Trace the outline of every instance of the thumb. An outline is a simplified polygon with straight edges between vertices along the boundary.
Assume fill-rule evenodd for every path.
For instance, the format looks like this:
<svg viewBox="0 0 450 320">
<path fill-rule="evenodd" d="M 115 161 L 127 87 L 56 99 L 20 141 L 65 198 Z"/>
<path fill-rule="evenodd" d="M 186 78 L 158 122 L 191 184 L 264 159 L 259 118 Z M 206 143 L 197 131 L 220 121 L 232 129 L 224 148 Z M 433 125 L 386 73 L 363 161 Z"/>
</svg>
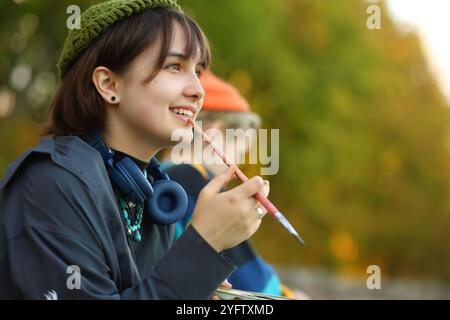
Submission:
<svg viewBox="0 0 450 320">
<path fill-rule="evenodd" d="M 229 167 L 225 172 L 214 177 L 204 188 L 204 190 L 206 193 L 211 195 L 219 193 L 222 188 L 234 177 L 234 173 L 235 171 L 234 167 Z"/>
<path fill-rule="evenodd" d="M 254 195 L 258 192 L 262 190 L 265 185 L 264 181 L 261 177 L 257 176 L 255 176 L 230 191 L 231 192 L 235 193 L 237 195 L 241 198 L 245 198 L 250 197 Z"/>
<path fill-rule="evenodd" d="M 226 279 L 221 283 L 220 287 L 223 288 L 230 289 L 232 288 L 232 284 Z"/>
</svg>

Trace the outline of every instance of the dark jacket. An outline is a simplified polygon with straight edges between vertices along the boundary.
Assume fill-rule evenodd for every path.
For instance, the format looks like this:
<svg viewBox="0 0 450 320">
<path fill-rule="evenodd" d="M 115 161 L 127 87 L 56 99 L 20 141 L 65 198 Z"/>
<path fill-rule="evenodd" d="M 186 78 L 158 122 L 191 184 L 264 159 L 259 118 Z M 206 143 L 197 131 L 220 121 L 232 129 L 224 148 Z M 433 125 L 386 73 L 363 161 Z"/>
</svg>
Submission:
<svg viewBox="0 0 450 320">
<path fill-rule="evenodd" d="M 127 299 L 207 299 L 224 279 L 235 270 L 235 266 L 222 255 L 217 253 L 191 226 L 172 246 L 173 226 L 156 226 L 145 216 L 141 244 L 131 244 L 125 232 L 125 228 L 104 163 L 99 153 L 77 136 L 66 136 L 50 139 L 43 139 L 39 145 L 27 151 L 10 165 L 4 178 L 0 183 L 0 299 L 7 299 Z M 77 289 L 74 276 L 79 276 L 81 288 Z"/>
<path fill-rule="evenodd" d="M 238 268 L 233 274 L 228 277 L 228 281 L 232 284 L 234 289 L 238 289 L 275 295 L 288 294 L 282 289 L 287 289 L 282 284 L 274 268 L 257 254 L 249 240 L 247 240 L 232 248 L 224 251 L 223 255 L 230 259 Z M 191 222 L 194 209 L 200 192 L 213 177 L 213 173 L 208 170 L 203 166 L 199 165 L 183 164 L 175 165 L 169 162 L 164 162 L 163 166 L 172 180 L 177 182 L 187 191 L 188 199 L 188 207 L 185 216 L 176 225 L 176 229 L 175 238 L 180 237 L 185 229 Z"/>
</svg>

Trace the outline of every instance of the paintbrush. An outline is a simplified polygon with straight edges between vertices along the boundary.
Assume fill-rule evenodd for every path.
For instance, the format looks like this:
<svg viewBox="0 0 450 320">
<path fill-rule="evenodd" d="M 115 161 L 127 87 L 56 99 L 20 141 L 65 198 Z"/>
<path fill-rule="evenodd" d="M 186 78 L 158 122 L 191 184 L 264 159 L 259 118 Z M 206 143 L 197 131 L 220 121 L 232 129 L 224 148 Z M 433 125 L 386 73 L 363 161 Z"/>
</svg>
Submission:
<svg viewBox="0 0 450 320">
<path fill-rule="evenodd" d="M 304 245 L 305 243 L 298 233 L 283 215 L 264 194 L 258 191 L 254 196 L 260 203 L 268 212 L 270 214 L 277 219 L 280 224 L 297 240 Z M 187 117 L 186 122 L 194 128 L 198 133 L 202 135 L 203 139 L 209 144 L 214 151 L 224 162 L 227 166 L 232 168 L 235 174 L 242 182 L 246 182 L 248 179 L 246 175 L 215 145 L 210 137 L 197 125 L 193 119 Z"/>
</svg>

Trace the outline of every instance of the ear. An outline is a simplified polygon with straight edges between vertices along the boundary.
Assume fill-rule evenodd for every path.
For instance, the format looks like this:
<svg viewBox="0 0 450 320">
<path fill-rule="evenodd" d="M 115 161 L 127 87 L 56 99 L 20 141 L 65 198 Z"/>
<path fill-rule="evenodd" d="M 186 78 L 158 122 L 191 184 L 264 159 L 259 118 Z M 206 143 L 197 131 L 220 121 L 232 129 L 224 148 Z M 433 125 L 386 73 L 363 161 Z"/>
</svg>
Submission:
<svg viewBox="0 0 450 320">
<path fill-rule="evenodd" d="M 92 75 L 92 81 L 98 92 L 107 103 L 112 104 L 116 104 L 120 103 L 120 95 L 118 90 L 119 86 L 118 76 L 114 72 L 107 68 L 102 66 L 98 66 L 94 71 Z"/>
</svg>

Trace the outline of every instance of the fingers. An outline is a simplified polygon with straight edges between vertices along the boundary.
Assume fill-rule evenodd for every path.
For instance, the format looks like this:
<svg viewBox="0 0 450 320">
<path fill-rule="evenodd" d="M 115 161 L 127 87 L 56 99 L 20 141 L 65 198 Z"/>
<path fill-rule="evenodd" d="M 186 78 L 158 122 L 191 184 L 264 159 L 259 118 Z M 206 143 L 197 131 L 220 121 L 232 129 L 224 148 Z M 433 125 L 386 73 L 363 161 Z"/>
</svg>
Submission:
<svg viewBox="0 0 450 320">
<path fill-rule="evenodd" d="M 261 205 L 257 199 L 252 196 L 259 192 L 260 192 L 267 197 L 269 193 L 270 189 L 269 181 L 264 180 L 260 177 L 256 176 L 246 182 L 235 188 L 227 192 L 228 196 L 235 201 L 239 201 L 242 199 L 246 199 L 243 203 L 243 210 L 247 212 L 251 212 L 256 210 L 256 208 L 261 207 L 266 214 L 267 210 Z M 257 216 L 256 212 L 254 215 Z"/>
<path fill-rule="evenodd" d="M 257 214 L 258 218 L 261 219 L 268 213 L 268 211 L 265 207 L 258 203 L 258 205 L 254 208 L 256 209 L 254 209 Z"/>
<path fill-rule="evenodd" d="M 259 218 L 256 213 L 254 213 L 255 219 L 255 221 L 252 227 L 251 234 L 254 234 L 259 228 L 262 222 L 262 219 Z"/>
<path fill-rule="evenodd" d="M 231 289 L 232 287 L 232 286 L 228 281 L 226 278 L 219 286 L 220 288 Z M 221 300 L 217 294 L 213 294 L 210 298 L 210 300 Z"/>
<path fill-rule="evenodd" d="M 203 188 L 202 193 L 208 195 L 213 195 L 219 193 L 222 189 L 234 176 L 234 169 L 233 167 L 229 167 L 225 172 L 216 176 Z"/>
<path fill-rule="evenodd" d="M 262 191 L 262 189 L 264 186 L 264 181 L 261 177 L 257 176 L 255 176 L 244 183 L 242 184 L 230 191 L 235 197 L 240 198 L 247 198 L 251 197 L 258 192 Z"/>
<path fill-rule="evenodd" d="M 261 191 L 266 197 L 268 197 L 270 190 L 270 184 L 268 180 L 264 180 L 264 185 Z"/>
<path fill-rule="evenodd" d="M 270 190 L 270 184 L 268 180 L 264 180 L 264 185 L 261 191 L 266 197 L 268 197 Z M 267 209 L 258 202 L 256 207 L 255 210 L 257 210 L 257 208 L 261 208 L 264 214 L 264 215 L 268 213 Z"/>
<path fill-rule="evenodd" d="M 231 282 L 230 284 L 226 278 L 220 285 L 221 288 L 229 289 L 232 288 Z"/>
</svg>

